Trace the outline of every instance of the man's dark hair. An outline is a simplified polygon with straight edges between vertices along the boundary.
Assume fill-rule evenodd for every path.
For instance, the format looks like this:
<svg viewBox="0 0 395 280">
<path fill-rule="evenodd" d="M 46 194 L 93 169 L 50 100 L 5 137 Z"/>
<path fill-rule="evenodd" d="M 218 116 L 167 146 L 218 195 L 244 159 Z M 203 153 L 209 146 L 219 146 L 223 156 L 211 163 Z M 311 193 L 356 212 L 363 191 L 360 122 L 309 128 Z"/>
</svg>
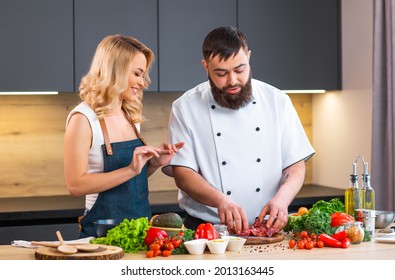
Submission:
<svg viewBox="0 0 395 280">
<path fill-rule="evenodd" d="M 219 60 L 226 60 L 232 56 L 237 55 L 241 47 L 246 53 L 248 50 L 248 45 L 246 36 L 240 31 L 234 27 L 226 26 L 224 27 L 220 27 L 213 30 L 207 35 L 203 43 L 202 49 L 204 58 L 207 61 L 215 56 L 219 55 Z"/>
</svg>

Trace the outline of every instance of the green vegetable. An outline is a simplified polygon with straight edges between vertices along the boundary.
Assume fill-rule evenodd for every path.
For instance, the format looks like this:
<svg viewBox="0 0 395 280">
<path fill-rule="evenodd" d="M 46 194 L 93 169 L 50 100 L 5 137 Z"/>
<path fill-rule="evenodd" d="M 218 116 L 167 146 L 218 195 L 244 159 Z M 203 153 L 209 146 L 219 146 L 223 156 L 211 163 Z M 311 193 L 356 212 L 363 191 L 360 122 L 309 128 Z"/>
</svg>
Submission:
<svg viewBox="0 0 395 280">
<path fill-rule="evenodd" d="M 330 214 L 330 215 L 335 212 L 345 212 L 345 206 L 342 201 L 338 198 L 334 198 L 328 201 L 320 200 L 315 203 L 310 210 L 317 210 L 317 209 L 323 212 Z"/>
<path fill-rule="evenodd" d="M 304 229 L 305 231 L 305 221 L 307 217 L 307 214 L 303 214 L 305 215 L 295 216 L 289 215 L 288 217 L 288 221 L 286 225 L 283 229 L 283 231 L 288 232 L 294 232 L 294 233 L 303 231 Z"/>
<path fill-rule="evenodd" d="M 320 200 L 313 204 L 308 214 L 304 214 L 299 216 L 295 216 L 289 215 L 287 224 L 283 229 L 283 231 L 288 232 L 298 233 L 305 230 L 311 233 L 319 234 L 321 233 L 325 233 L 329 235 L 333 234 L 336 231 L 337 227 L 331 227 L 331 215 L 335 212 L 345 212 L 345 207 L 342 201 L 338 198 L 334 198 L 328 201 Z"/>
<path fill-rule="evenodd" d="M 142 217 L 135 220 L 133 219 L 129 220 L 125 218 L 119 225 L 108 231 L 106 237 L 96 238 L 90 241 L 90 243 L 99 244 L 109 245 L 121 247 L 125 253 L 135 253 L 139 251 L 146 251 L 147 247 L 144 242 L 147 230 L 149 229 L 148 220 L 146 217 Z"/>
<path fill-rule="evenodd" d="M 371 235 L 369 231 L 364 227 L 364 237 L 363 242 L 366 242 L 371 241 Z"/>
<path fill-rule="evenodd" d="M 184 242 L 191 240 L 193 240 L 195 232 L 194 230 L 189 229 L 185 229 L 183 232 L 182 239 L 183 241 L 179 247 L 174 249 L 172 252 L 173 255 L 184 254 L 188 254 L 188 250 L 186 248 L 184 244 Z"/>
<path fill-rule="evenodd" d="M 322 211 L 318 209 L 312 209 L 314 210 L 310 210 L 308 215 L 306 215 L 305 225 L 305 230 L 311 233 L 318 234 L 325 233 L 329 235 L 331 235 L 335 233 L 336 229 L 331 227 L 331 217 L 329 213 Z"/>
</svg>

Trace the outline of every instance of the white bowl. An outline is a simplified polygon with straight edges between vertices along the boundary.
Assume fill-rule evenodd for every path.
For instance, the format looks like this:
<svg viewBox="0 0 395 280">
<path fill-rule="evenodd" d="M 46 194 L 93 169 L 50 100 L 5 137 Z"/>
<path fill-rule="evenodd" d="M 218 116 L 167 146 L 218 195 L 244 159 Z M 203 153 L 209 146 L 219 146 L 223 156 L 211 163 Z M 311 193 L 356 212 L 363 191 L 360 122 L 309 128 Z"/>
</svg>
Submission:
<svg viewBox="0 0 395 280">
<path fill-rule="evenodd" d="M 208 243 L 206 243 L 210 251 L 210 253 L 215 254 L 223 254 L 226 250 L 229 240 L 223 239 L 214 239 L 212 240 L 206 242 Z"/>
<path fill-rule="evenodd" d="M 243 246 L 247 240 L 247 239 L 239 237 L 229 236 L 224 236 L 223 239 L 228 240 L 228 244 L 226 249 L 229 251 L 240 251 Z"/>
<path fill-rule="evenodd" d="M 188 251 L 190 255 L 200 255 L 204 253 L 206 246 L 207 239 L 194 239 L 196 240 L 192 240 L 184 242 L 184 244 Z"/>
</svg>

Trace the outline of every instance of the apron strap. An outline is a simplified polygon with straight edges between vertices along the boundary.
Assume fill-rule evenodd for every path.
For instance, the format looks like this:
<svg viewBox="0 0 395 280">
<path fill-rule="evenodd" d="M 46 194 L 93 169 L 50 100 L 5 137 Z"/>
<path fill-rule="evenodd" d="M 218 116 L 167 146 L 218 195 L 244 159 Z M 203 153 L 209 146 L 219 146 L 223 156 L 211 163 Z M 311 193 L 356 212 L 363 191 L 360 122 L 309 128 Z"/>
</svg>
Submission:
<svg viewBox="0 0 395 280">
<path fill-rule="evenodd" d="M 101 119 L 99 120 L 103 135 L 106 151 L 109 156 L 113 155 L 113 153 L 109 136 L 105 121 L 104 119 Z M 147 144 L 141 136 L 135 125 L 131 120 L 130 122 L 135 132 L 137 137 L 140 138 L 144 146 L 145 145 Z"/>
<path fill-rule="evenodd" d="M 131 124 L 136 134 L 137 138 L 141 138 L 140 139 L 145 146 L 147 145 L 143 138 L 141 136 L 134 123 L 132 122 L 134 121 L 130 121 Z"/>
<path fill-rule="evenodd" d="M 125 115 L 127 119 L 128 119 L 132 126 L 134 130 L 137 137 L 138 139 L 139 137 L 145 147 L 147 145 L 143 138 L 141 136 L 137 128 L 129 115 L 129 113 L 128 115 L 125 111 Z"/>
<path fill-rule="evenodd" d="M 108 155 L 110 156 L 113 155 L 112 149 L 108 133 L 106 125 L 104 119 L 101 119 L 99 120 L 103 135 L 104 139 L 105 146 L 107 154 Z"/>
</svg>

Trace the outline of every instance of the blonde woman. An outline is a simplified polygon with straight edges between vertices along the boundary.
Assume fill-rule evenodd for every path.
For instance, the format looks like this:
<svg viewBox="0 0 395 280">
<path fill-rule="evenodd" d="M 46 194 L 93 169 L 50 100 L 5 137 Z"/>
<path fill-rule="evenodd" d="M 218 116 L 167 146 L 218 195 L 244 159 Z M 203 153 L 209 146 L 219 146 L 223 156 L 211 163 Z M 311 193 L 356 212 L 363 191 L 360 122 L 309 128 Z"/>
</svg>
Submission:
<svg viewBox="0 0 395 280">
<path fill-rule="evenodd" d="M 112 35 L 104 38 L 98 45 L 89 71 L 82 79 L 80 85 L 80 97 L 82 102 L 71 111 L 67 119 L 64 146 L 64 170 L 67 189 L 72 196 L 86 196 L 86 209 L 84 217 L 80 221 L 81 229 L 79 237 L 96 236 L 94 222 L 99 219 L 115 219 L 151 217 L 148 195 L 148 177 L 160 167 L 168 164 L 171 159 L 183 143 L 172 144 L 164 143 L 158 149 L 145 144 L 139 133 L 140 124 L 144 121 L 142 114 L 142 102 L 143 90 L 147 88 L 150 83 L 149 70 L 154 58 L 153 52 L 141 42 L 134 38 L 121 35 Z"/>
</svg>

